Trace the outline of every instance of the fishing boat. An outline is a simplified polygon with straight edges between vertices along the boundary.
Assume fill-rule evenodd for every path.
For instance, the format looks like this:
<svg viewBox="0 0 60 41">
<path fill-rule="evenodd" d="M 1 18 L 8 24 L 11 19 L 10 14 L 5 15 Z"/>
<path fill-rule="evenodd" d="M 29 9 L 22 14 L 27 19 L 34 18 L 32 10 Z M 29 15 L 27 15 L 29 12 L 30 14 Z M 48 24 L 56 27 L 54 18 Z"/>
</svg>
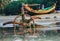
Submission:
<svg viewBox="0 0 60 41">
<path fill-rule="evenodd" d="M 25 7 L 27 10 L 36 14 L 46 14 L 51 12 L 55 10 L 56 6 L 56 4 L 54 4 L 54 5 L 43 9 L 35 10 L 31 8 L 30 8 L 28 4 L 26 4 Z"/>
</svg>

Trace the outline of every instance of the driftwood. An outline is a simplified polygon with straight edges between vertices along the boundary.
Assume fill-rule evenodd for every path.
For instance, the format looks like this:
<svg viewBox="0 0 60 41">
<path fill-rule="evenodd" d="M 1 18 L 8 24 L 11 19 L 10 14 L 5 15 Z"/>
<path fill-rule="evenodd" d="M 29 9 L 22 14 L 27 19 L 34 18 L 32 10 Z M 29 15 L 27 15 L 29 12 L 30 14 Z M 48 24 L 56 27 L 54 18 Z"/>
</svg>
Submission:
<svg viewBox="0 0 60 41">
<path fill-rule="evenodd" d="M 22 26 L 23 30 L 25 26 L 29 26 L 30 21 L 33 21 L 34 31 L 35 34 L 35 28 L 34 19 L 38 19 L 36 18 L 41 19 L 41 17 L 31 16 L 31 18 L 30 18 L 28 23 L 24 21 L 26 20 L 25 19 L 24 8 L 24 4 L 22 4 L 22 9 L 21 7 L 22 13 L 22 22 L 17 22 L 16 19 L 21 15 L 19 15 L 16 17 L 15 17 L 14 21 L 10 21 L 3 24 L 3 25 L 10 24 L 14 24 L 14 34 L 16 35 L 17 34 L 16 31 L 16 25 L 15 24 L 23 25 Z M 30 27 L 31 28 L 27 31 L 32 32 L 32 28 Z M 24 34 L 26 31 L 24 33 L 24 29 L 23 32 Z M 31 26 L 31 25 L 30 24 L 30 26 Z M 21 32 L 21 34 L 22 34 L 22 33 Z"/>
</svg>

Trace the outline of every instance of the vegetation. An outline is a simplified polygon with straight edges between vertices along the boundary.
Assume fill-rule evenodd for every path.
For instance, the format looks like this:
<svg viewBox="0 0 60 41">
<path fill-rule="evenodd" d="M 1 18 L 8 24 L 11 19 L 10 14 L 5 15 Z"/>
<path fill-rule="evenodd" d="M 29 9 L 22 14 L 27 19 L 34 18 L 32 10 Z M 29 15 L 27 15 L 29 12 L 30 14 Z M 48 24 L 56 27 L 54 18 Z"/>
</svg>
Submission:
<svg viewBox="0 0 60 41">
<path fill-rule="evenodd" d="M 55 9 L 60 10 L 60 0 L 57 0 L 57 8 Z"/>
<path fill-rule="evenodd" d="M 4 10 L 6 15 L 15 15 L 21 12 L 21 8 L 22 4 L 18 1 L 13 1 L 15 2 L 12 2 L 6 6 Z"/>
<path fill-rule="evenodd" d="M 10 0 L 0 0 L 0 15 L 3 15 L 4 13 L 4 9 L 9 2 L 10 4 Z"/>
</svg>

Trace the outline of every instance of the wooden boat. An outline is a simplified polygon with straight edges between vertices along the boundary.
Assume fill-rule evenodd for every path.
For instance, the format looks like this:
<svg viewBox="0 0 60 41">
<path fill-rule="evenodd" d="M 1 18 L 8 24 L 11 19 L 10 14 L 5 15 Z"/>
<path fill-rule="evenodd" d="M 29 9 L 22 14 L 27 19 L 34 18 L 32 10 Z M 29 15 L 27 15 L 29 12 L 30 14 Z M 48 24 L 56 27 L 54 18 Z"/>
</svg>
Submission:
<svg viewBox="0 0 60 41">
<path fill-rule="evenodd" d="M 42 10 L 43 9 L 35 10 L 31 8 L 30 8 L 28 4 L 26 4 L 25 7 L 27 10 L 36 14 L 44 14 L 49 13 L 55 10 L 56 6 L 56 4 L 55 4 L 52 6 L 45 8 Z"/>
</svg>

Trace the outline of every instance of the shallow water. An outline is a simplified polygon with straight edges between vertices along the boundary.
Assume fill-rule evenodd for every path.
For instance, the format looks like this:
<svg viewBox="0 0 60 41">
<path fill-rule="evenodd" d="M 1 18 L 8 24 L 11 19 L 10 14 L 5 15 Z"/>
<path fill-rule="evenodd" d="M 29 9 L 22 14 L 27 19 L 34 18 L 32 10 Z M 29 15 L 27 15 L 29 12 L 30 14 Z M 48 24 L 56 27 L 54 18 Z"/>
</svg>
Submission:
<svg viewBox="0 0 60 41">
<path fill-rule="evenodd" d="M 57 33 L 53 30 L 49 31 L 45 31 L 47 32 L 41 34 L 37 37 L 27 37 L 24 35 L 17 35 L 15 36 L 14 34 L 8 34 L 5 33 L 3 28 L 0 28 L 0 41 L 60 41 L 60 29 Z M 10 32 L 9 33 L 10 33 L 11 30 L 12 33 L 13 33 L 12 29 L 14 28 L 11 28 L 10 31 L 9 30 L 9 27 L 8 30 L 6 29 L 4 29 L 8 31 Z"/>
<path fill-rule="evenodd" d="M 19 36 L 9 35 L 2 35 L 4 36 L 0 38 L 0 41 L 2 40 L 3 41 L 60 41 L 60 35 L 58 34 L 59 35 L 55 34 L 57 35 L 51 35 L 47 36 L 49 35 L 44 35 L 34 38 L 28 38 L 18 35 Z"/>
</svg>

